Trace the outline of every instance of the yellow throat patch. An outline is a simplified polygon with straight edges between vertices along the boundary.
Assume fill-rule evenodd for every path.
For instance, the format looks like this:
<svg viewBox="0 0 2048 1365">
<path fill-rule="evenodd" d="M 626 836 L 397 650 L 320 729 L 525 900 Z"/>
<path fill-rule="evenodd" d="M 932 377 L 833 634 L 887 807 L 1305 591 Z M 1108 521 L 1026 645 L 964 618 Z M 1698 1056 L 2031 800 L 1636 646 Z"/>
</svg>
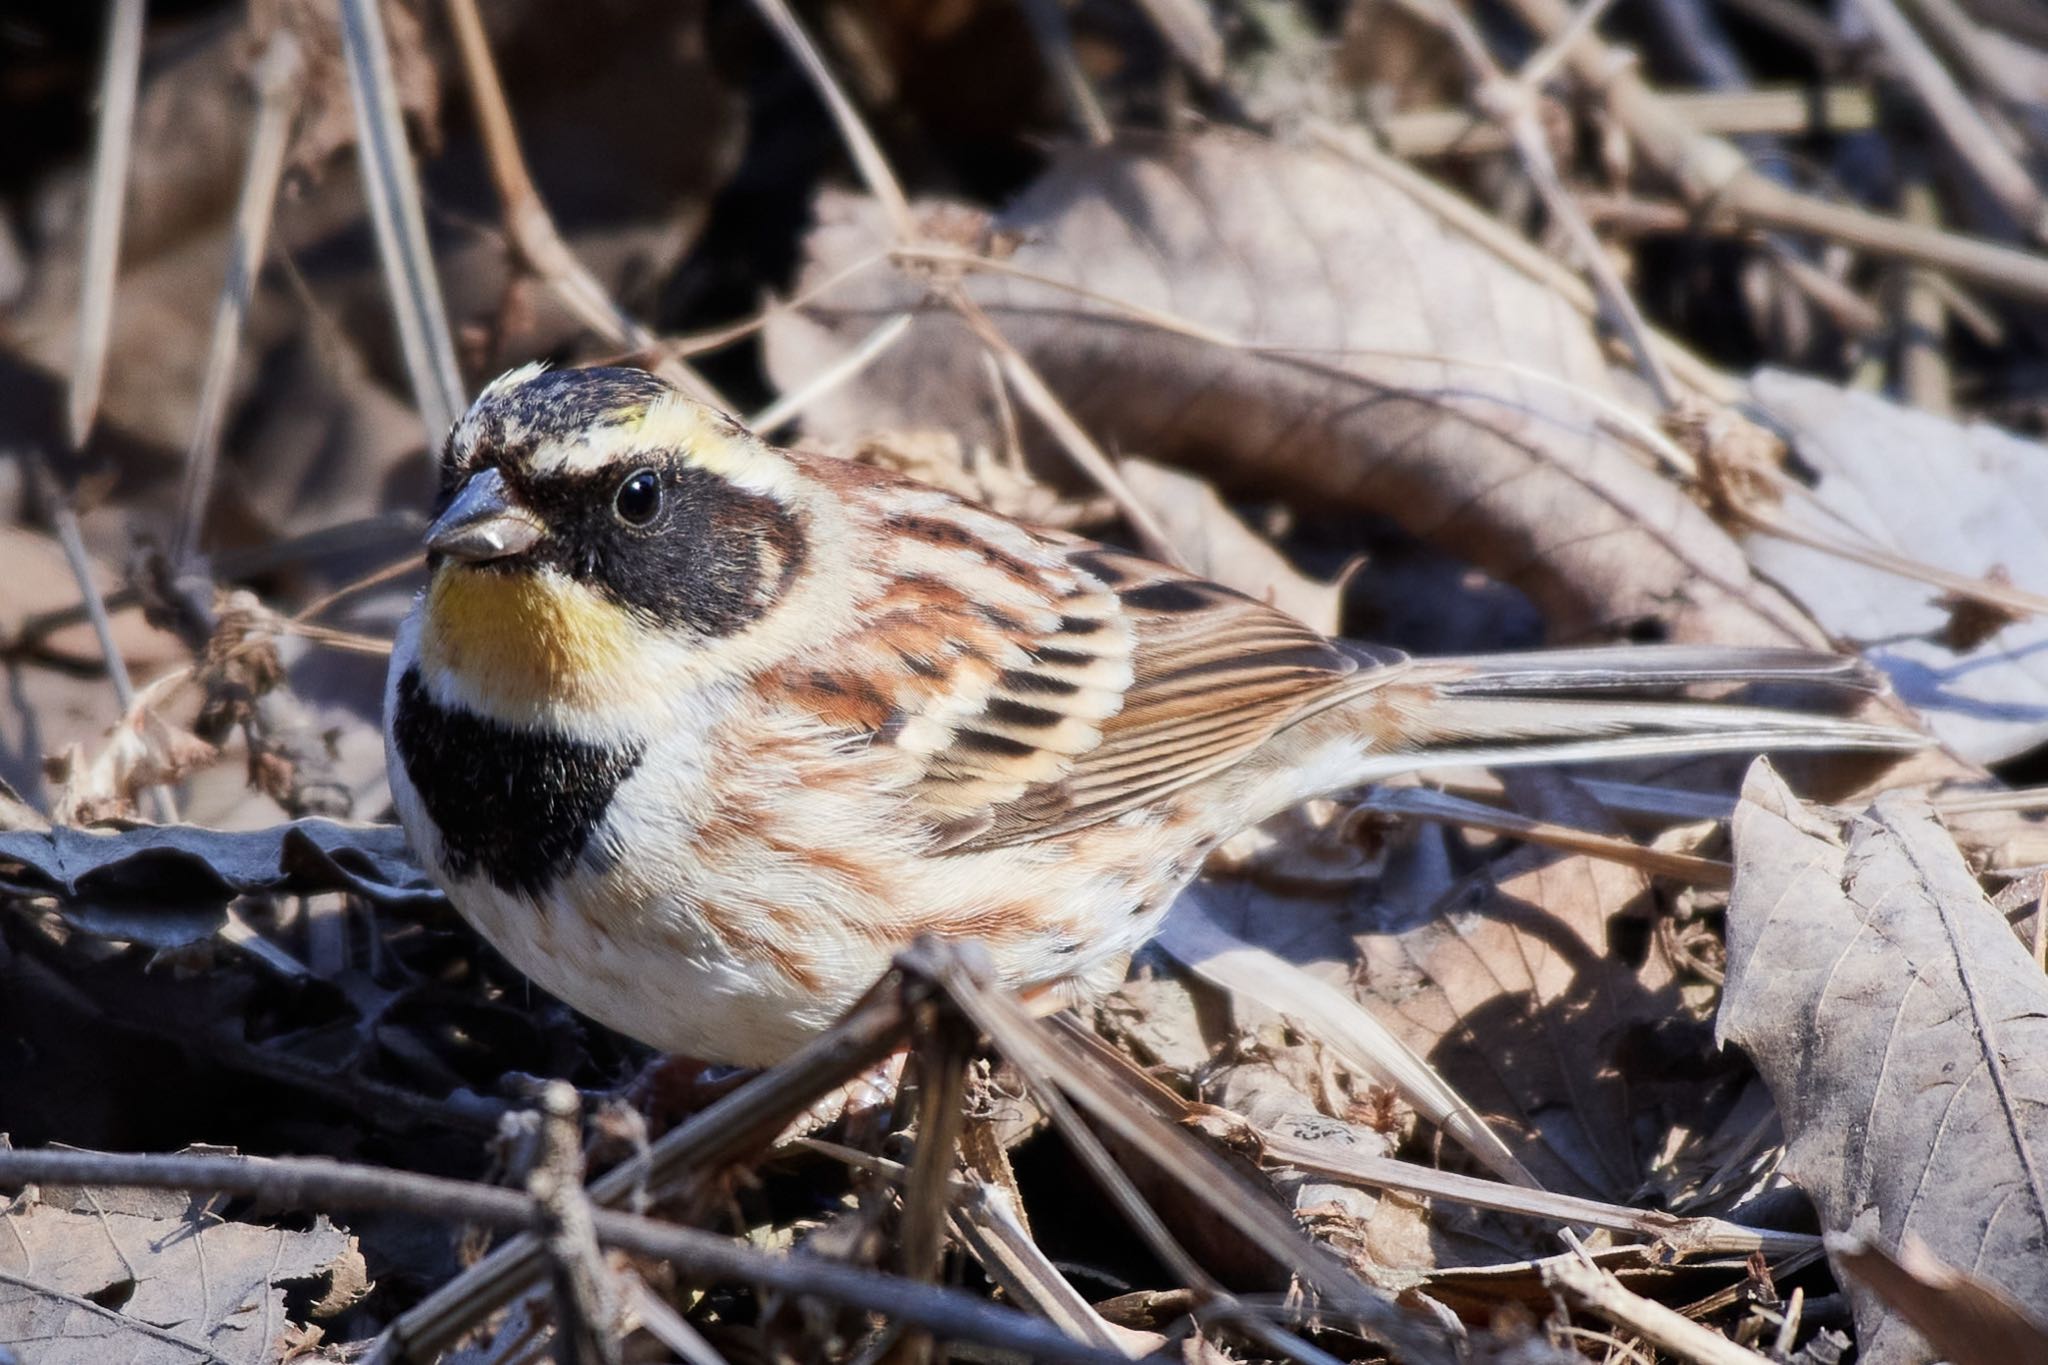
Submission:
<svg viewBox="0 0 2048 1365">
<path fill-rule="evenodd" d="M 484 571 L 452 562 L 439 568 L 429 589 L 422 619 L 419 649 L 424 666 L 456 677 L 487 709 L 504 719 L 517 720 L 554 705 L 597 711 L 618 700 L 631 679 L 630 660 L 634 626 L 627 613 L 584 586 L 552 573 Z"/>
</svg>

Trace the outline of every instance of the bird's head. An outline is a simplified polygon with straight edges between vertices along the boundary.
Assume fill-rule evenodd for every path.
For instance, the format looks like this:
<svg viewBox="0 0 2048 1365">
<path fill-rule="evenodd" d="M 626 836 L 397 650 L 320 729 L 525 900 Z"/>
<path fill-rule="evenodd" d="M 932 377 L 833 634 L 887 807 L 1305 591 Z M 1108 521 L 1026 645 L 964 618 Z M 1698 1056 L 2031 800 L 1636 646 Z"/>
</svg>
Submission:
<svg viewBox="0 0 2048 1365">
<path fill-rule="evenodd" d="M 549 711 L 604 711 L 633 706 L 641 690 L 666 685 L 759 632 L 791 595 L 812 549 L 803 482 L 787 456 L 651 374 L 622 368 L 547 371 L 528 365 L 489 384 L 450 433 L 441 462 L 441 506 L 426 534 L 431 579 L 419 613 L 419 661 L 433 675 L 486 711 L 515 722 Z"/>
</svg>

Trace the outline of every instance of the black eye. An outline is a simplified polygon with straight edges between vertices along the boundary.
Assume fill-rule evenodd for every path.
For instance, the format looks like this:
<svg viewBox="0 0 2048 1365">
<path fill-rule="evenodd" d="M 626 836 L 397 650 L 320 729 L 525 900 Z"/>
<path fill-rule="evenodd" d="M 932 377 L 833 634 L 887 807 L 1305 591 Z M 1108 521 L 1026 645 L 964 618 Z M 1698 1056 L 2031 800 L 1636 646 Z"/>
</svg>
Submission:
<svg viewBox="0 0 2048 1365">
<path fill-rule="evenodd" d="M 614 509 L 617 516 L 628 525 L 644 526 L 653 521 L 659 512 L 661 503 L 661 487 L 658 475 L 652 469 L 642 469 L 628 476 L 620 485 L 614 497 Z"/>
</svg>

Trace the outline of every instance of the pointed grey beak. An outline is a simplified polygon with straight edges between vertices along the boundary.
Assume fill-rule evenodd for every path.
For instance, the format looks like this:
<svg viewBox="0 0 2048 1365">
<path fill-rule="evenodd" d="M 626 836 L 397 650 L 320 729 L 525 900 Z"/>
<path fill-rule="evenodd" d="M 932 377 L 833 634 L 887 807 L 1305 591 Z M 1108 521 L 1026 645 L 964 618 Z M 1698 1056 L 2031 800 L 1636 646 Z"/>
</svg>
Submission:
<svg viewBox="0 0 2048 1365">
<path fill-rule="evenodd" d="M 426 530 L 425 543 L 427 550 L 464 561 L 479 562 L 511 556 L 530 548 L 543 535 L 544 526 L 532 512 L 514 501 L 499 469 L 488 468 L 470 478 L 440 517 Z"/>
</svg>

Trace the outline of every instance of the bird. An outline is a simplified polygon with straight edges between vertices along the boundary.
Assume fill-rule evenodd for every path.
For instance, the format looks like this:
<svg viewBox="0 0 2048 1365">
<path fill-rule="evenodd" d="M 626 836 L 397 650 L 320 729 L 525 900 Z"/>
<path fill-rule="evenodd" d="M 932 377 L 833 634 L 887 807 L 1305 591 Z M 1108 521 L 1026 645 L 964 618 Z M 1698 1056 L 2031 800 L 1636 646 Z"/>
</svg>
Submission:
<svg viewBox="0 0 2048 1365">
<path fill-rule="evenodd" d="M 1914 732 L 1833 716 L 1628 693 L 1702 683 L 1793 682 L 1874 686 L 1860 661 L 1796 648 L 1610 645 L 1436 659 L 1326 636 L 1270 605 L 1194 574 L 1071 533 L 1031 527 L 939 489 L 847 459 L 774 446 L 644 370 L 523 366 L 489 383 L 453 426 L 440 455 L 440 503 L 425 537 L 429 578 L 396 636 L 384 700 L 392 802 L 413 848 L 457 911 L 521 973 L 589 1018 L 669 1054 L 744 1067 L 773 1064 L 825 1029 L 921 934 L 979 942 L 1002 985 L 1074 1002 L 1108 992 L 1219 843 L 1299 803 L 1414 770 L 1777 749 L 1900 749 L 1925 742 Z"/>
</svg>

